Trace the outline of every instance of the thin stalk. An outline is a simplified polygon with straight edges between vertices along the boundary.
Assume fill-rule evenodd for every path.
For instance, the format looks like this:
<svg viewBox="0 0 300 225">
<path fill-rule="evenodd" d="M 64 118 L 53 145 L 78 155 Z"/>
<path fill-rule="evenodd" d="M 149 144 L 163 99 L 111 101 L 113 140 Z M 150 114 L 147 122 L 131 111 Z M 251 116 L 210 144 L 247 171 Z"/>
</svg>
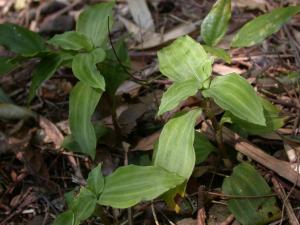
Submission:
<svg viewBox="0 0 300 225">
<path fill-rule="evenodd" d="M 231 169 L 233 164 L 232 163 L 228 156 L 228 154 L 225 145 L 224 146 L 222 127 L 223 129 L 223 124 L 222 124 L 219 122 L 217 120 L 214 114 L 210 109 L 211 102 L 210 101 L 206 101 L 205 108 L 206 108 L 206 112 L 209 118 L 212 122 L 212 125 L 215 131 L 215 137 L 218 147 L 219 150 L 221 154 L 222 159 L 226 168 Z"/>
</svg>

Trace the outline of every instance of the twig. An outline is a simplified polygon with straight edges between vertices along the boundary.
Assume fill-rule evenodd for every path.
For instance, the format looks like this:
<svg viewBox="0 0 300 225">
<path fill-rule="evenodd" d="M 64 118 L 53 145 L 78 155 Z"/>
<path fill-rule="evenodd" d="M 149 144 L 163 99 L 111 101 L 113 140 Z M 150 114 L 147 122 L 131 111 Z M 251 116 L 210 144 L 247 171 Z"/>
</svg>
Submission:
<svg viewBox="0 0 300 225">
<path fill-rule="evenodd" d="M 285 207 L 289 221 L 291 225 L 300 225 L 290 202 L 288 199 L 288 197 L 283 188 L 278 181 L 274 178 L 272 178 L 272 182 L 275 187 L 275 191 L 278 195 L 281 200 L 282 200 L 283 206 L 284 207 Z M 284 212 L 284 210 L 281 211 Z"/>
<path fill-rule="evenodd" d="M 148 85 L 148 82 L 144 80 L 137 78 L 127 70 L 127 69 L 123 64 L 120 59 L 115 49 L 113 44 L 111 35 L 110 30 L 110 25 L 109 20 L 110 20 L 109 16 L 107 21 L 108 21 L 107 25 L 108 27 L 108 31 L 109 41 L 112 48 L 114 54 L 119 64 L 123 68 L 124 72 L 128 75 L 136 82 L 143 85 Z"/>
<path fill-rule="evenodd" d="M 160 225 L 158 221 L 156 213 L 154 207 L 153 202 L 151 205 L 151 208 L 154 220 L 156 225 Z"/>
<path fill-rule="evenodd" d="M 219 224 L 220 225 L 227 225 L 231 224 L 234 220 L 235 218 L 233 214 L 230 215 L 225 219 L 226 220 Z"/>
</svg>

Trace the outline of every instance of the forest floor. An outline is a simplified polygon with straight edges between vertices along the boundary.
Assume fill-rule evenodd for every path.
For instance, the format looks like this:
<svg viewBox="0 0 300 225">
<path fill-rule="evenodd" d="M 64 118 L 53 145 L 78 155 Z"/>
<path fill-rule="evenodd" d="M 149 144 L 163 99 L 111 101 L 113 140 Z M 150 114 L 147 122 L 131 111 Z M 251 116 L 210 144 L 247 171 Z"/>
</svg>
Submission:
<svg viewBox="0 0 300 225">
<path fill-rule="evenodd" d="M 20 119 L 0 119 L 0 225 L 9 225 L 26 224 L 32 225 L 51 224 L 56 216 L 66 208 L 63 194 L 82 184 L 92 166 L 102 161 L 102 172 L 106 176 L 124 163 L 124 159 L 128 157 L 129 163 L 146 165 L 151 162 L 153 146 L 164 123 L 181 109 L 195 105 L 198 101 L 197 97 L 191 97 L 175 110 L 160 117 L 155 117 L 163 91 L 172 83 L 159 73 L 156 52 L 178 37 L 188 34 L 200 42 L 200 24 L 213 5 L 214 0 L 150 0 L 144 13 L 141 8 L 130 7 L 125 0 L 118 0 L 115 9 L 115 21 L 111 36 L 113 42 L 121 37 L 126 39 L 131 60 L 131 72 L 136 77 L 149 81 L 146 86 L 131 79 L 124 82 L 117 91 L 117 117 L 122 132 L 123 146 L 116 146 L 114 142 L 115 135 L 110 109 L 111 103 L 104 97 L 97 108 L 93 119 L 102 121 L 105 126 L 111 129 L 102 137 L 98 146 L 95 161 L 84 155 L 70 152 L 58 146 L 58 139 L 69 134 L 68 117 L 68 100 L 70 92 L 76 81 L 70 69 L 61 69 L 49 80 L 44 83 L 29 108 L 40 116 L 38 120 L 22 118 L 22 114 L 16 116 Z M 300 118 L 300 71 L 300 15 L 298 14 L 282 29 L 260 44 L 248 48 L 230 49 L 231 64 L 216 59 L 213 69 L 213 74 L 228 74 L 234 72 L 243 75 L 255 88 L 259 94 L 267 98 L 280 109 L 281 116 L 285 118 L 284 126 L 277 132 L 266 135 L 247 135 L 248 141 L 278 159 L 289 162 L 286 152 L 292 148 L 297 156 L 296 164 L 300 154 L 299 122 Z M 188 183 L 187 192 L 188 199 L 186 209 L 177 214 L 170 210 L 160 201 L 155 202 L 155 210 L 160 224 L 202 225 L 197 218 L 197 208 L 192 203 L 197 201 L 197 194 L 201 185 L 209 193 L 220 193 L 205 205 L 207 224 L 239 224 L 230 213 L 220 191 L 222 180 L 231 172 L 216 163 L 216 157 L 212 154 L 206 161 L 196 166 L 195 173 Z M 100 0 L 80 1 L 29 0 L 30 4 L 20 0 L 0 0 L 0 24 L 7 22 L 19 24 L 39 33 L 47 39 L 55 34 L 74 29 L 76 19 L 81 11 L 88 5 L 100 2 Z M 228 49 L 234 33 L 249 20 L 282 5 L 300 3 L 292 0 L 286 1 L 258 0 L 247 1 L 235 0 L 232 4 L 232 17 L 229 30 L 219 46 Z M 33 68 L 36 62 L 32 61 L 0 78 L 0 87 L 13 103 L 20 106 L 26 106 Z M 281 186 L 288 197 L 284 202 L 278 197 L 278 205 L 284 208 L 287 201 L 291 204 L 298 219 L 300 218 L 300 189 L 278 175 L 267 166 L 254 160 L 252 163 L 273 189 Z M 133 207 L 134 224 L 155 224 L 151 205 L 146 202 Z M 114 224 L 127 224 L 127 210 L 106 209 Z M 18 113 L 9 108 L 4 108 L 0 104 L 0 117 Z M 287 215 L 284 213 L 280 219 L 271 224 L 289 224 Z M 97 218 L 89 219 L 85 224 L 101 224 Z M 10 53 L 0 48 L 1 57 Z M 142 26 L 149 26 L 149 32 L 142 32 Z M 294 137 L 288 141 L 280 135 Z M 129 149 L 128 154 L 124 155 L 124 148 Z M 239 162 L 234 152 L 235 162 Z"/>
</svg>

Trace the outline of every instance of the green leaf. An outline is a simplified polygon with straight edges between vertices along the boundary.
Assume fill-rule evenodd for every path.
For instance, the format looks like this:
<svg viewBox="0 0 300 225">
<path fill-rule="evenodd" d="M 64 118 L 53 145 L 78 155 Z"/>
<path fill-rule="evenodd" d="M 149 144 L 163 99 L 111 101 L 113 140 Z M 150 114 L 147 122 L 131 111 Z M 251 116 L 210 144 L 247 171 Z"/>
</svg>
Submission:
<svg viewBox="0 0 300 225">
<path fill-rule="evenodd" d="M 72 70 L 74 74 L 80 81 L 84 82 L 90 86 L 94 88 L 98 88 L 104 91 L 105 89 L 105 82 L 104 78 L 100 73 L 97 68 L 95 64 L 99 62 L 99 60 L 104 59 L 105 53 L 103 50 L 96 49 L 91 53 L 80 53 L 75 56 L 73 60 L 72 66 Z"/>
<path fill-rule="evenodd" d="M 73 204 L 75 200 L 76 194 L 76 189 L 72 189 L 74 190 L 68 192 L 64 194 L 64 198 L 68 208 L 72 208 Z"/>
<path fill-rule="evenodd" d="M 0 76 L 5 74 L 8 73 L 14 69 L 19 66 L 19 63 L 14 61 L 13 62 L 14 58 L 2 56 L 0 56 Z"/>
<path fill-rule="evenodd" d="M 229 116 L 232 120 L 233 123 L 242 128 L 247 132 L 255 135 L 271 133 L 271 132 L 275 131 L 280 128 L 284 125 L 284 120 L 283 118 L 279 116 L 279 111 L 277 107 L 272 104 L 272 103 L 265 99 L 261 98 L 261 101 L 263 106 L 265 119 L 266 119 L 266 125 L 264 126 L 256 125 L 240 119 L 234 116 L 229 114 Z"/>
<path fill-rule="evenodd" d="M 15 120 L 22 119 L 26 119 L 30 117 L 36 118 L 36 114 L 30 110 L 24 107 L 23 107 L 8 103 L 0 103 L 0 119 Z"/>
<path fill-rule="evenodd" d="M 213 6 L 213 7 L 207 16 L 206 16 L 201 25 L 201 36 L 207 45 L 213 46 L 217 44 L 222 38 L 225 34 L 227 30 L 229 21 L 231 17 L 231 0 L 218 0 Z"/>
<path fill-rule="evenodd" d="M 56 71 L 62 63 L 62 59 L 59 55 L 55 54 L 50 54 L 42 59 L 36 67 L 33 72 L 33 76 L 29 92 L 28 103 L 31 102 L 35 95 L 37 90 L 43 82 L 49 79 Z"/>
<path fill-rule="evenodd" d="M 209 77 L 211 76 L 212 68 L 212 59 L 208 57 L 203 47 L 189 36 L 183 36 L 174 41 L 170 46 L 164 48 L 158 52 L 159 65 L 161 73 L 168 77 L 170 79 L 174 81 L 180 82 L 193 79 L 199 83 L 199 86 L 207 87 L 209 83 Z"/>
<path fill-rule="evenodd" d="M 82 82 L 78 82 L 71 92 L 70 96 L 69 105 L 69 116 L 70 128 L 72 132 L 72 135 L 75 139 L 81 148 L 81 152 L 90 155 L 94 159 L 96 151 L 97 140 L 94 128 L 91 122 L 91 117 L 100 99 L 102 92 L 97 91 L 89 86 Z"/>
<path fill-rule="evenodd" d="M 110 96 L 112 99 L 114 96 L 116 91 L 121 84 L 128 78 L 128 74 L 126 72 L 123 67 L 130 68 L 130 59 L 128 54 L 128 50 L 126 44 L 123 40 L 119 40 L 114 46 L 114 48 L 118 57 L 122 64 L 121 66 L 111 48 L 107 52 L 105 61 L 104 61 L 99 65 L 99 69 L 103 75 L 105 79 L 106 85 L 106 91 Z"/>
<path fill-rule="evenodd" d="M 206 160 L 209 155 L 210 154 L 215 151 L 216 151 L 216 147 L 212 145 L 208 139 L 207 140 L 206 136 L 199 132 L 195 132 L 194 146 L 196 157 L 196 163 L 194 164 L 199 164 Z"/>
<path fill-rule="evenodd" d="M 46 48 L 45 44 L 43 40 L 38 34 L 31 31 L 18 25 L 7 23 L 0 25 L 0 45 L 2 45 L 11 51 L 20 54 L 24 56 L 33 56 L 38 53 L 46 50 Z"/>
<path fill-rule="evenodd" d="M 57 216 L 53 224 L 54 225 L 74 225 L 75 223 L 75 218 L 74 213 L 70 210 L 68 211 L 67 211 Z"/>
<path fill-rule="evenodd" d="M 79 145 L 74 139 L 71 134 L 67 136 L 65 136 L 63 142 L 61 146 L 62 147 L 73 152 L 82 152 L 82 151 Z M 93 123 L 94 131 L 95 129 L 96 139 L 99 140 L 107 131 L 106 127 L 101 123 L 98 122 L 98 121 L 95 123 Z"/>
<path fill-rule="evenodd" d="M 163 94 L 161 101 L 160 107 L 159 108 L 158 115 L 160 115 L 177 107 L 181 102 L 187 98 L 196 94 L 199 87 L 198 81 L 194 80 L 188 80 L 186 81 L 180 82 L 176 82 L 169 87 L 167 91 Z"/>
<path fill-rule="evenodd" d="M 102 205 L 107 205 L 111 206 L 115 208 L 127 208 L 132 206 L 142 201 L 146 201 L 151 200 L 159 196 L 168 190 L 178 185 L 184 181 L 184 178 L 156 166 L 142 166 L 128 165 L 130 166 L 122 167 L 118 168 L 113 174 L 105 178 L 105 186 L 103 191 L 99 198 L 98 203 Z"/>
<path fill-rule="evenodd" d="M 101 170 L 101 164 L 100 164 L 92 170 L 89 174 L 87 181 L 87 186 L 85 186 L 89 189 L 97 196 L 103 191 L 104 187 L 104 179 Z"/>
<path fill-rule="evenodd" d="M 223 60 L 227 63 L 231 63 L 231 57 L 229 53 L 225 50 L 221 48 L 212 47 L 207 45 L 203 45 L 203 49 L 204 48 L 206 52 L 215 57 Z"/>
<path fill-rule="evenodd" d="M 159 166 L 169 171 L 177 174 L 187 179 L 191 176 L 195 163 L 195 154 L 193 145 L 194 141 L 194 137 L 195 133 L 194 128 L 196 120 L 200 115 L 202 111 L 199 109 L 194 109 L 182 115 L 172 119 L 166 123 L 162 131 L 160 136 L 159 141 L 154 160 L 154 165 Z"/>
<path fill-rule="evenodd" d="M 273 10 L 269 13 L 259 16 L 245 24 L 238 32 L 234 37 L 231 44 L 232 47 L 248 47 L 260 43 L 272 34 L 278 31 L 284 23 L 288 22 L 292 17 L 300 11 L 300 6 L 290 6 L 283 8 L 278 8 Z"/>
<path fill-rule="evenodd" d="M 88 218 L 92 215 L 95 209 L 97 202 L 97 198 L 95 194 L 93 192 L 86 188 L 81 188 L 81 189 L 78 195 L 72 204 L 72 209 L 74 212 L 76 219 L 80 221 L 86 220 Z"/>
<path fill-rule="evenodd" d="M 84 35 L 74 31 L 70 31 L 62 34 L 58 34 L 56 35 L 47 42 L 62 49 L 67 50 L 72 50 L 76 51 L 83 50 L 83 49 L 88 51 L 92 50 L 93 46 L 93 45 L 89 39 Z"/>
<path fill-rule="evenodd" d="M 281 214 L 280 210 L 277 206 L 275 197 L 248 198 L 243 198 L 229 199 L 228 204 L 229 210 L 233 213 L 236 219 L 244 225 L 263 225 L 280 218 Z M 246 163 L 242 163 L 234 168 L 232 175 L 224 180 L 222 187 L 223 192 L 227 195 L 244 196 L 263 196 L 272 194 L 271 189 L 263 178 L 251 165 Z"/>
<path fill-rule="evenodd" d="M 113 20 L 112 21 L 113 13 L 114 2 L 111 2 L 107 3 L 102 3 L 95 5 L 89 7 L 81 13 L 78 19 L 76 26 L 76 31 L 84 35 L 89 39 L 90 39 L 95 47 L 100 47 L 103 43 L 104 41 L 107 37 L 109 31 L 108 28 L 108 19 L 109 21 L 110 28 L 111 28 Z"/>
<path fill-rule="evenodd" d="M 213 98 L 216 103 L 222 108 L 229 111 L 235 116 L 246 121 L 259 125 L 265 126 L 265 118 L 263 112 L 263 107 L 259 97 L 256 94 L 254 90 L 250 84 L 244 78 L 237 74 L 233 73 L 226 75 L 217 77 L 212 81 L 209 89 L 203 91 L 203 96 Z"/>
</svg>

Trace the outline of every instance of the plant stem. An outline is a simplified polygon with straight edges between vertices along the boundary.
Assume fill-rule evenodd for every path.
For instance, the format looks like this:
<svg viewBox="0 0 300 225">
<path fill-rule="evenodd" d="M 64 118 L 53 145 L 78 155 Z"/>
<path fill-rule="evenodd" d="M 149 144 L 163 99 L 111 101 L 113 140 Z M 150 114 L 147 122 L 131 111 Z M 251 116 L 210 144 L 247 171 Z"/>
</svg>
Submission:
<svg viewBox="0 0 300 225">
<path fill-rule="evenodd" d="M 218 122 L 215 116 L 214 112 L 212 112 L 211 107 L 211 102 L 208 100 L 205 105 L 206 112 L 209 118 L 212 122 L 212 125 L 215 131 L 215 137 L 218 147 L 219 150 L 221 154 L 222 159 L 226 168 L 231 169 L 233 164 L 232 163 L 228 156 L 226 148 L 224 144 L 222 131 L 223 125 Z"/>
</svg>

